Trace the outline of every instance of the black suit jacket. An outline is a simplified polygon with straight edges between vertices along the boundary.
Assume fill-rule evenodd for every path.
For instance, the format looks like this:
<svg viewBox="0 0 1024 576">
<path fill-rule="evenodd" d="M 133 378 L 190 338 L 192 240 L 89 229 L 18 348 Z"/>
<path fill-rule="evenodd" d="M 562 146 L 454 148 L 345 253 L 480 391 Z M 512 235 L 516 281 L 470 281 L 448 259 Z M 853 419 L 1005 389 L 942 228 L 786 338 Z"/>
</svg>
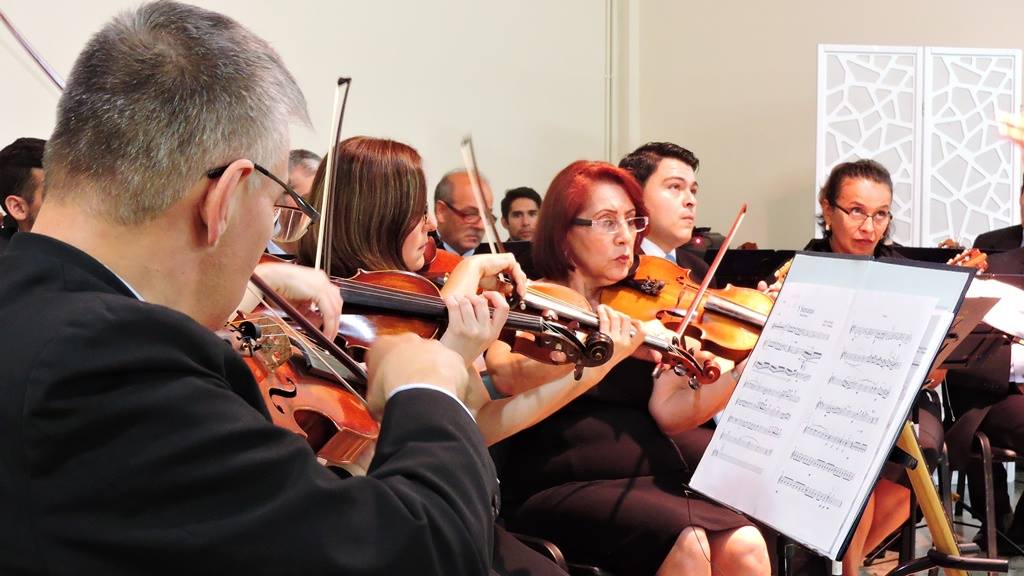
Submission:
<svg viewBox="0 0 1024 576">
<path fill-rule="evenodd" d="M 1005 342 L 970 370 L 950 370 L 947 375 L 946 384 L 951 413 L 958 419 L 946 435 L 951 464 L 961 469 L 966 464 L 975 432 L 991 406 L 1011 395 L 1021 394 L 1017 386 L 1009 384 L 1009 370 L 1011 355 L 1009 342 Z M 988 272 L 995 274 L 1024 274 L 1024 248 L 1018 248 L 990 256 Z"/>
<path fill-rule="evenodd" d="M 8 326 L 0 335 L 0 486 L 0 574 L 485 574 L 490 565 L 497 488 L 494 470 L 473 419 L 451 398 L 434 390 L 415 389 L 399 393 L 389 401 L 375 458 L 368 477 L 344 479 L 318 464 L 310 448 L 299 437 L 270 424 L 254 381 L 240 357 L 208 330 L 176 311 L 136 300 L 124 284 L 99 262 L 70 246 L 37 234 L 18 234 L 0 260 L 0 314 Z"/>
<path fill-rule="evenodd" d="M 984 233 L 978 236 L 974 243 L 974 247 L 984 250 L 994 249 L 1003 250 L 1010 250 L 1022 247 L 1022 225 L 1016 225 L 1003 228 Z"/>
</svg>

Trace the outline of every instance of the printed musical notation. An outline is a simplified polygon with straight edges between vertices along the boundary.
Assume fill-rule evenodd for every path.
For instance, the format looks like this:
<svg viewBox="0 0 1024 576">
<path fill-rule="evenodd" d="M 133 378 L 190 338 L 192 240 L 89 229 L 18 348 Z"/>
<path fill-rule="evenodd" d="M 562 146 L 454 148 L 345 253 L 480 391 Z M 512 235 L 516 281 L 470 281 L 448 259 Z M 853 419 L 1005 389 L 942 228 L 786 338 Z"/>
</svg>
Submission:
<svg viewBox="0 0 1024 576">
<path fill-rule="evenodd" d="M 788 401 L 794 403 L 799 403 L 801 398 L 797 393 L 796 389 L 788 388 L 782 390 L 767 386 L 754 379 L 750 379 L 746 384 L 746 388 L 774 398 Z"/>
<path fill-rule="evenodd" d="M 856 392 L 862 392 L 877 396 L 885 400 L 889 397 L 890 391 L 887 387 L 880 385 L 869 379 L 864 378 L 857 380 L 839 377 L 832 375 L 829 379 L 828 384 Z"/>
<path fill-rule="evenodd" d="M 725 461 L 760 475 L 763 472 L 762 468 L 749 462 L 745 459 L 734 456 L 720 449 L 713 449 L 711 455 Z"/>
<path fill-rule="evenodd" d="M 829 334 L 825 332 L 811 329 L 793 324 L 789 323 L 777 323 L 771 328 L 798 336 L 811 338 L 816 340 L 825 341 L 829 340 Z"/>
<path fill-rule="evenodd" d="M 742 418 L 730 415 L 726 418 L 726 422 L 730 424 L 735 424 L 746 429 L 776 438 L 780 437 L 782 433 L 781 427 L 777 426 L 766 425 L 758 423 Z"/>
<path fill-rule="evenodd" d="M 744 399 L 736 399 L 735 404 L 742 407 L 758 411 L 774 418 L 785 421 L 791 418 L 791 413 L 779 409 L 763 401 L 755 402 L 757 403 Z"/>
<path fill-rule="evenodd" d="M 791 354 L 797 357 L 801 362 L 801 370 L 806 370 L 807 364 L 820 360 L 822 356 L 822 352 L 771 339 L 765 341 L 764 346 L 767 348 Z"/>
<path fill-rule="evenodd" d="M 828 508 L 833 508 L 841 506 L 843 501 L 837 497 L 824 491 L 813 488 L 799 481 L 793 479 L 787 476 L 780 476 L 777 483 L 782 486 L 792 489 Z"/>
<path fill-rule="evenodd" d="M 754 452 L 767 456 L 772 455 L 773 449 L 763 446 L 750 436 L 742 436 L 726 432 L 722 436 L 723 441 L 733 444 Z"/>
<path fill-rule="evenodd" d="M 847 481 L 854 479 L 854 472 L 831 463 L 824 460 L 812 457 L 797 450 L 793 450 L 791 454 L 790 459 L 794 461 L 817 469 Z"/>
<path fill-rule="evenodd" d="M 841 448 L 847 448 L 863 454 L 867 449 L 866 443 L 851 439 L 838 434 L 831 433 L 824 427 L 817 425 L 809 425 L 802 428 L 805 435 L 823 440 L 826 444 Z"/>
<path fill-rule="evenodd" d="M 753 371 L 772 376 L 782 376 L 788 379 L 793 379 L 806 382 L 811 378 L 810 374 L 802 371 L 768 361 L 762 360 L 758 360 L 753 363 Z"/>
<path fill-rule="evenodd" d="M 895 357 L 886 357 L 876 354 L 867 354 L 843 351 L 841 355 L 840 359 L 848 364 L 852 366 L 859 366 L 865 364 L 871 364 L 890 371 L 899 371 L 903 364 Z"/>
<path fill-rule="evenodd" d="M 846 406 L 841 406 L 822 401 L 818 401 L 815 409 L 827 413 L 825 414 L 835 415 L 873 425 L 878 423 L 878 418 L 873 411 L 869 411 L 865 409 L 854 410 Z"/>
<path fill-rule="evenodd" d="M 851 324 L 849 331 L 852 340 L 856 340 L 859 338 L 865 338 L 870 340 L 876 344 L 880 342 L 906 344 L 910 342 L 912 338 L 912 333 L 862 326 L 855 324 Z"/>
</svg>

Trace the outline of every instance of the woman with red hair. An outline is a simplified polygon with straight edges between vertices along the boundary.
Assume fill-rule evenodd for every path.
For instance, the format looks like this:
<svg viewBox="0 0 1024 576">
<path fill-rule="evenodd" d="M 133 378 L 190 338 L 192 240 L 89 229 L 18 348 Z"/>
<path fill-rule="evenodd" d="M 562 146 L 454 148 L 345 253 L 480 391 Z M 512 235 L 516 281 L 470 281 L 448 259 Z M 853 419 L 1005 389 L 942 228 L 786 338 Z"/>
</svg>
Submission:
<svg viewBox="0 0 1024 576">
<path fill-rule="evenodd" d="M 736 375 L 722 359 L 723 377 L 694 391 L 685 379 L 667 371 L 655 380 L 652 376 L 651 357 L 625 359 L 595 387 L 542 422 L 510 439 L 509 457 L 502 483 L 511 528 L 553 540 L 573 560 L 596 564 L 617 574 L 770 574 L 770 566 L 765 542 L 758 529 L 743 517 L 694 495 L 682 487 L 691 473 L 669 436 L 702 424 L 725 405 L 735 386 Z M 626 172 L 607 163 L 578 161 L 565 168 L 553 179 L 543 203 L 533 247 L 533 263 L 546 280 L 573 288 L 597 307 L 602 289 L 627 277 L 648 222 L 639 184 Z M 530 375 L 542 375 L 544 370 L 498 341 L 488 350 L 487 359 L 497 389 L 509 394 L 538 384 Z M 664 330 L 658 323 L 647 324 L 647 331 Z"/>
</svg>

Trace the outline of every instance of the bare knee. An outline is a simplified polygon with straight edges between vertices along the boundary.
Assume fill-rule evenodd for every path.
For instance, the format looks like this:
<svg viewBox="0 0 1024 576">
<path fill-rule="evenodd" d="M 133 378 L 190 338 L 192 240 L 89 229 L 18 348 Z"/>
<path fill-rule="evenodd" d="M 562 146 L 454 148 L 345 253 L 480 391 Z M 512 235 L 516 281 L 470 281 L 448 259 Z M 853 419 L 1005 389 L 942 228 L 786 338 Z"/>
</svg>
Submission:
<svg viewBox="0 0 1024 576">
<path fill-rule="evenodd" d="M 766 575 L 770 574 L 770 562 L 765 541 L 759 530 L 752 526 L 744 527 L 710 536 L 713 564 L 715 571 L 727 574 L 746 574 L 755 575 L 762 574 Z"/>
<path fill-rule="evenodd" d="M 710 574 L 710 546 L 706 534 L 702 528 L 687 527 L 679 535 L 657 573 L 658 576 L 667 576 L 697 574 Z"/>
</svg>

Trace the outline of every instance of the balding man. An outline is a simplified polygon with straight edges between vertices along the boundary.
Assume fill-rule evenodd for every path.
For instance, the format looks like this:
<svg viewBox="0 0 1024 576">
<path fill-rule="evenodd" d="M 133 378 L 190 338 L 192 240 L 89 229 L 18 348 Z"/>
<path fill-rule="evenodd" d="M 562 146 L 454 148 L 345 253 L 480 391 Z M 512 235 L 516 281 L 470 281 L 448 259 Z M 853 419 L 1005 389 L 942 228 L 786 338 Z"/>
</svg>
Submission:
<svg viewBox="0 0 1024 576">
<path fill-rule="evenodd" d="M 467 256 L 472 254 L 485 237 L 485 215 L 481 214 L 474 196 L 468 173 L 464 170 L 457 170 L 445 174 L 435 189 L 435 214 L 437 222 L 437 230 L 444 249 L 462 256 Z M 481 177 L 481 185 L 484 197 L 485 210 L 490 213 L 492 209 L 492 192 L 485 178 Z"/>
</svg>

